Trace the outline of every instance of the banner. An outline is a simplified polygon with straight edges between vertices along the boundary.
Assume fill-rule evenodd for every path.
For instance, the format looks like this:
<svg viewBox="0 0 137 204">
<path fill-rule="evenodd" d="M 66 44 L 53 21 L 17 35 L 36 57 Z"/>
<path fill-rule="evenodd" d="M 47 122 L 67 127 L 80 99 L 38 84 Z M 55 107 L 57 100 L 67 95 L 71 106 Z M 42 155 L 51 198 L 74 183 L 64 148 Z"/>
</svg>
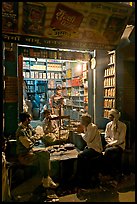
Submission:
<svg viewBox="0 0 137 204">
<path fill-rule="evenodd" d="M 13 102 L 17 102 L 18 100 L 18 90 L 17 81 L 17 77 L 5 77 L 5 87 L 4 98 L 6 103 Z"/>
<path fill-rule="evenodd" d="M 6 22 L 2 24 L 2 31 L 4 35 L 9 34 L 15 34 L 17 37 L 17 42 L 19 37 L 19 39 L 24 39 L 26 35 L 27 37 L 24 42 L 30 45 L 51 46 L 61 48 L 64 46 L 64 48 L 72 47 L 82 49 L 106 49 L 110 48 L 115 49 L 119 42 L 127 25 L 134 25 L 135 9 L 134 7 L 117 2 L 58 2 L 18 2 L 18 8 L 20 15 L 18 16 L 17 8 L 15 9 L 16 2 L 11 2 L 7 3 L 3 2 L 3 11 L 2 22 Z M 18 23 L 18 30 L 14 28 L 16 28 Z M 12 19 L 10 18 L 12 13 Z M 14 21 L 12 20 L 14 15 Z M 15 38 L 13 36 L 13 41 Z"/>
<path fill-rule="evenodd" d="M 18 2 L 2 2 L 2 32 L 16 32 L 14 33 L 18 32 Z"/>
<path fill-rule="evenodd" d="M 65 5 L 59 3 L 56 8 L 55 12 L 51 21 L 51 25 L 50 26 L 55 28 L 65 30 L 70 30 L 68 31 L 72 30 L 76 31 L 79 27 L 84 17 L 82 14 L 74 10 L 69 8 L 70 7 L 64 6 Z"/>
<path fill-rule="evenodd" d="M 44 35 L 44 30 L 45 18 L 46 8 L 47 7 L 43 6 L 36 5 L 32 3 L 28 3 L 24 2 L 23 7 L 23 33 L 29 34 L 29 35 L 33 34 L 40 35 Z"/>
</svg>

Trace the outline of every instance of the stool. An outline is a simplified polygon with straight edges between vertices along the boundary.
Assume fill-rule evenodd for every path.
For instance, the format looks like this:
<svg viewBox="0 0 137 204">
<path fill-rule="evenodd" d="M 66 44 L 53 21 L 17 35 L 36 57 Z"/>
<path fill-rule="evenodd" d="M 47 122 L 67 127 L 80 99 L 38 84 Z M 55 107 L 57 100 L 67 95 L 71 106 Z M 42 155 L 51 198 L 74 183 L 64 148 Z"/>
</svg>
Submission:
<svg viewBox="0 0 137 204">
<path fill-rule="evenodd" d="M 11 161 L 13 162 L 8 162 L 8 169 L 9 179 L 10 189 L 11 189 L 22 183 L 22 182 L 31 177 L 35 174 L 36 174 L 37 170 L 36 166 L 30 166 L 24 165 L 19 163 L 19 161 Z"/>
</svg>

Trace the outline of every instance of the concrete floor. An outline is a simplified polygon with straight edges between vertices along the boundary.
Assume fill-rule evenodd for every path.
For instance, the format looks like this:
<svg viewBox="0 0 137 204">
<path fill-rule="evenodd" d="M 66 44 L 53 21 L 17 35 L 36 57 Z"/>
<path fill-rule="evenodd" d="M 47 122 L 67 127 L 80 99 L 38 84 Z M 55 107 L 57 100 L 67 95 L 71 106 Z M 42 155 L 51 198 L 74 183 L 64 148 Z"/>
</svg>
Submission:
<svg viewBox="0 0 137 204">
<path fill-rule="evenodd" d="M 58 200 L 53 199 L 49 201 L 51 202 L 56 202 L 54 201 L 63 202 L 135 202 L 135 174 L 132 173 L 128 175 L 124 175 L 123 179 L 115 187 L 109 184 L 105 184 L 105 183 L 95 188 L 82 188 L 78 187 L 73 184 L 71 184 L 71 185 L 67 183 L 63 186 L 59 186 L 55 191 L 51 191 L 50 194 L 56 193 L 58 197 Z M 34 176 L 33 178 L 29 179 L 16 187 L 11 192 L 15 202 L 49 202 L 47 199 L 47 195 L 45 190 L 41 187 L 41 180 L 39 176 Z"/>
</svg>

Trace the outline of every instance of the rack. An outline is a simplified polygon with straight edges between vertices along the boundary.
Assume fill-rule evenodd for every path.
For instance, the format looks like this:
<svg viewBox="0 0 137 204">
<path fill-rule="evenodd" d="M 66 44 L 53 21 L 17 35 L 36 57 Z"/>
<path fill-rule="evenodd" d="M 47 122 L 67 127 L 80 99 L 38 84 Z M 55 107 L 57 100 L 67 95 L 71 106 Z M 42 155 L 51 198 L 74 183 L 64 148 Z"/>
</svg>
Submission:
<svg viewBox="0 0 137 204">
<path fill-rule="evenodd" d="M 108 113 L 110 109 L 115 108 L 116 96 L 116 73 L 115 60 L 116 62 L 115 55 L 116 57 L 115 52 L 116 51 L 110 51 L 112 52 L 108 52 L 109 60 L 109 62 L 107 68 L 105 68 L 104 73 L 104 117 L 107 118 L 108 118 Z"/>
<path fill-rule="evenodd" d="M 66 62 L 66 71 L 64 76 L 65 80 L 64 85 L 64 95 L 66 98 L 66 106 L 64 112 L 67 114 L 65 115 L 70 115 L 70 118 L 74 120 L 79 120 L 80 116 L 83 113 L 81 112 L 87 111 L 88 103 L 88 90 L 87 92 L 88 84 L 88 70 L 87 63 L 85 62 L 78 62 L 74 61 L 76 62 Z"/>
<path fill-rule="evenodd" d="M 51 96 L 54 92 L 56 85 L 62 83 L 61 75 L 62 71 L 62 64 L 61 62 L 57 62 L 57 60 L 51 59 L 48 60 L 43 58 L 25 57 L 23 59 L 23 73 L 24 79 L 26 83 L 27 87 L 27 94 L 41 94 L 45 95 L 48 91 L 49 89 L 49 94 L 45 96 L 46 98 Z"/>
</svg>

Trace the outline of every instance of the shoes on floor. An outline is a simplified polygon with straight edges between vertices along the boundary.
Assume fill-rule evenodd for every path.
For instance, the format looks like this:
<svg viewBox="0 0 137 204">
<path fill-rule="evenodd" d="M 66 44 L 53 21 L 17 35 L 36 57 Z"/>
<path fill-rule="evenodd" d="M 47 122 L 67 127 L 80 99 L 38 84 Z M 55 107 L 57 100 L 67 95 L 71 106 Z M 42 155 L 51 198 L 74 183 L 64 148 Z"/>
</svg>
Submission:
<svg viewBox="0 0 137 204">
<path fill-rule="evenodd" d="M 50 188 L 54 189 L 58 187 L 59 185 L 60 184 L 56 184 L 51 178 L 51 177 L 48 176 L 47 178 L 43 178 L 42 181 L 44 189 L 45 188 Z"/>
</svg>

